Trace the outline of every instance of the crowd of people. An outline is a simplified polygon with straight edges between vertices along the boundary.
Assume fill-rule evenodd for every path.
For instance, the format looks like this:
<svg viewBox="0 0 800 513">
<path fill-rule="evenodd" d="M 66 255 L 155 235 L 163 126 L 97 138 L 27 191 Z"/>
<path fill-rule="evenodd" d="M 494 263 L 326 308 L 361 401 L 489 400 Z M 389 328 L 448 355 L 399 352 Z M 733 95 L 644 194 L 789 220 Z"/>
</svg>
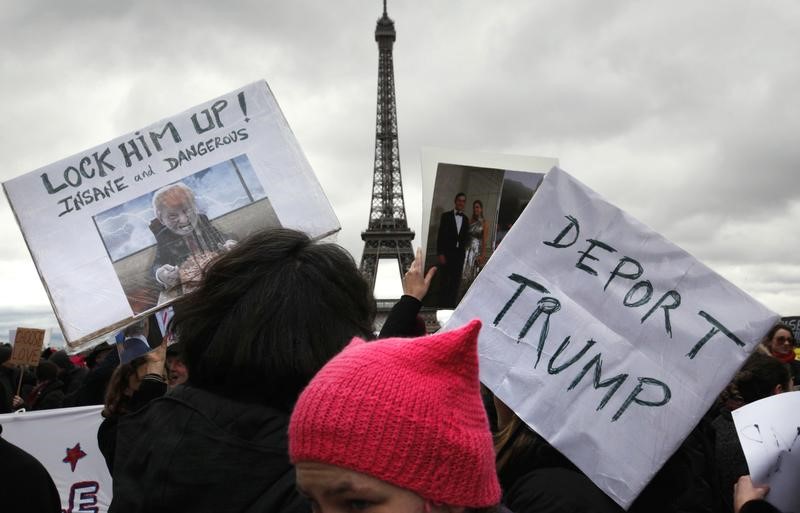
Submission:
<svg viewBox="0 0 800 513">
<path fill-rule="evenodd" d="M 420 251 L 403 280 L 404 293 L 377 335 L 372 331 L 376 313 L 373 295 L 349 254 L 337 245 L 313 241 L 301 232 L 272 228 L 242 241 L 206 267 L 204 277 L 176 302 L 170 328 L 178 343 L 169 345 L 153 338 L 147 322 L 130 325 L 115 347 L 103 344 L 82 357 L 47 351 L 33 374 L 7 365 L 12 348 L 0 346 L 0 411 L 31 410 L 104 403 L 98 441 L 114 481 L 110 512 L 481 512 L 619 512 L 624 511 L 559 452 L 479 383 L 477 341 L 482 324 L 476 320 L 454 330 L 427 335 L 418 314 L 436 269 L 425 272 Z M 731 411 L 753 401 L 792 389 L 800 363 L 794 359 L 794 336 L 788 326 L 778 325 L 767 333 L 759 351 L 751 356 L 703 419 L 630 507 L 631 512 L 692 512 L 747 513 L 777 510 L 764 500 L 769 488 L 752 483 L 731 419 Z"/>
</svg>

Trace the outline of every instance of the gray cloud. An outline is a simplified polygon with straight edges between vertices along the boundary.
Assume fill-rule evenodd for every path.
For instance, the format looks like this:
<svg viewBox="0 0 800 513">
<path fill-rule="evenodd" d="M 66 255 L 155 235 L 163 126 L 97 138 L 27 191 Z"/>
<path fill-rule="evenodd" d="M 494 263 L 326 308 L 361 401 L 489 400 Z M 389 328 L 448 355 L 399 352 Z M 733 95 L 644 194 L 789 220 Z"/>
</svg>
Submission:
<svg viewBox="0 0 800 513">
<path fill-rule="evenodd" d="M 800 103 L 794 90 L 800 82 L 796 36 L 800 23 L 800 6 L 788 0 L 757 5 L 728 1 L 651 3 L 568 1 L 491 3 L 469 0 L 458 2 L 389 2 L 398 33 L 395 54 L 401 157 L 409 221 L 418 234 L 422 225 L 419 147 L 434 146 L 559 157 L 563 168 L 781 313 L 800 313 L 799 238 L 791 235 L 800 210 L 800 189 L 794 185 L 800 154 L 795 139 L 800 130 Z M 359 234 L 367 222 L 373 156 L 377 50 L 372 34 L 381 3 L 348 0 L 329 5 L 305 0 L 288 3 L 249 1 L 227 4 L 182 1 L 172 2 L 12 2 L 5 10 L 0 33 L 0 91 L 5 134 L 0 140 L 4 180 L 47 164 L 184 109 L 259 78 L 267 79 L 344 226 L 338 240 L 359 259 L 362 247 Z M 6 203 L 0 209 L 0 232 L 7 243 L 0 251 L 0 261 L 19 261 L 28 255 Z"/>
</svg>

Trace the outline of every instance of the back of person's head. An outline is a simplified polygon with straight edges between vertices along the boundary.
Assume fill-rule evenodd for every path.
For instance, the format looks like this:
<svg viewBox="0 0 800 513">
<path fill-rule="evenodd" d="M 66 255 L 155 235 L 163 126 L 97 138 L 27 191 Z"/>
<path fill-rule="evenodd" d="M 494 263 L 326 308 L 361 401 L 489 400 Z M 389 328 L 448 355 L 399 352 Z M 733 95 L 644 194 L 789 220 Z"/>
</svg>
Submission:
<svg viewBox="0 0 800 513">
<path fill-rule="evenodd" d="M 39 362 L 38 366 L 36 368 L 36 377 L 39 382 L 44 382 L 53 380 L 57 378 L 59 370 L 59 368 L 56 364 L 48 360 L 44 360 Z"/>
<path fill-rule="evenodd" d="M 325 480 L 319 481 L 315 468 L 343 476 L 366 477 L 412 493 L 425 503 L 477 509 L 494 507 L 500 501 L 500 489 L 495 468 L 492 440 L 487 417 L 481 398 L 478 374 L 477 339 L 481 323 L 475 319 L 464 327 L 419 338 L 384 339 L 371 342 L 355 339 L 320 371 L 302 393 L 292 414 L 289 430 L 289 455 L 297 468 L 298 484 L 315 501 L 329 492 Z"/>
<path fill-rule="evenodd" d="M 13 350 L 12 346 L 5 344 L 0 344 L 0 365 L 5 364 L 11 357 Z"/>
<path fill-rule="evenodd" d="M 50 355 L 48 359 L 51 362 L 55 363 L 60 369 L 65 371 L 73 369 L 75 366 L 64 349 L 55 352 Z"/>
<path fill-rule="evenodd" d="M 197 288 L 176 302 L 171 327 L 183 347 L 182 355 L 189 372 L 189 384 L 230 398 L 263 403 L 289 412 L 300 392 L 317 371 L 355 336 L 372 338 L 375 304 L 371 290 L 359 272 L 351 256 L 339 245 L 314 242 L 305 234 L 291 229 L 270 229 L 252 235 L 212 263 Z"/>
<path fill-rule="evenodd" d="M 720 401 L 731 409 L 747 404 L 772 395 L 778 392 L 790 390 L 790 372 L 787 365 L 774 358 L 755 351 L 746 361 L 720 396 Z"/>
</svg>

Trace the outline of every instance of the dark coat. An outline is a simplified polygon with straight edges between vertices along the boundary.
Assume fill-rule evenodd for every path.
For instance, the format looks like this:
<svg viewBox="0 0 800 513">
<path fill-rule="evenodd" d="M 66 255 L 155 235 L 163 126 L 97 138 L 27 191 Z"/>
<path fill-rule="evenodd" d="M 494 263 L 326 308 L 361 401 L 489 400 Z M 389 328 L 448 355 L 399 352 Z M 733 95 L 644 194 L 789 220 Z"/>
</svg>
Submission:
<svg viewBox="0 0 800 513">
<path fill-rule="evenodd" d="M 14 380 L 14 374 L 13 369 L 0 366 L 0 414 L 9 413 L 13 411 L 13 406 L 12 401 L 16 390 Z"/>
<path fill-rule="evenodd" d="M 422 304 L 419 300 L 409 295 L 404 294 L 400 299 L 393 307 L 386 319 L 382 327 L 378 338 L 401 337 L 412 337 L 419 336 L 418 329 L 418 317 Z"/>
<path fill-rule="evenodd" d="M 437 236 L 437 242 L 436 251 L 438 255 L 444 255 L 449 260 L 451 255 L 460 255 L 462 259 L 469 241 L 469 220 L 466 216 L 462 214 L 462 220 L 461 229 L 457 232 L 454 210 L 444 212 L 441 216 Z"/>
<path fill-rule="evenodd" d="M 733 512 L 733 491 L 734 485 L 740 476 L 750 474 L 748 465 L 736 431 L 730 410 L 724 409 L 713 422 L 712 426 L 715 432 L 715 447 L 716 469 L 720 491 L 720 497 L 723 507 L 723 511 Z"/>
<path fill-rule="evenodd" d="M 139 388 L 130 398 L 125 404 L 120 405 L 121 412 L 117 414 L 111 415 L 105 418 L 99 427 L 97 435 L 98 441 L 98 446 L 106 462 L 109 472 L 113 476 L 113 469 L 116 446 L 118 422 L 123 415 L 138 411 L 155 399 L 164 395 L 168 388 L 166 382 L 146 377 L 141 382 Z"/>
<path fill-rule="evenodd" d="M 122 417 L 119 422 L 113 477 L 113 500 L 108 513 L 154 513 L 183 511 L 216 513 L 309 512 L 311 507 L 298 494 L 295 488 L 294 469 L 288 458 L 288 414 L 262 405 L 238 402 L 191 386 L 180 385 L 138 412 Z"/>
<path fill-rule="evenodd" d="M 65 399 L 64 386 L 63 382 L 58 379 L 47 382 L 42 388 L 31 404 L 27 405 L 29 410 L 41 410 L 61 408 Z"/>
<path fill-rule="evenodd" d="M 623 509 L 616 504 L 582 473 L 566 468 L 556 468 L 535 469 L 517 479 L 511 489 L 506 492 L 503 503 L 515 513 L 624 513 Z"/>
<path fill-rule="evenodd" d="M 51 477 L 42 464 L 36 458 L 0 437 L 0 490 L 3 490 L 1 511 L 35 513 L 61 513 L 61 506 L 59 494 Z"/>
</svg>

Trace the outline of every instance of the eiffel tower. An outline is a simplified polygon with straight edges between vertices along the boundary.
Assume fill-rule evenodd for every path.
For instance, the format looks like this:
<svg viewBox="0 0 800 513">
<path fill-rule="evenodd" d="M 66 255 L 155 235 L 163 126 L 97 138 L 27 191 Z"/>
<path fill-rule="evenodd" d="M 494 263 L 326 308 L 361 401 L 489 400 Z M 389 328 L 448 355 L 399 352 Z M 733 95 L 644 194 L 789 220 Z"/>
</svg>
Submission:
<svg viewBox="0 0 800 513">
<path fill-rule="evenodd" d="M 375 153 L 370 215 L 367 229 L 360 234 L 365 243 L 360 266 L 361 273 L 374 289 L 379 260 L 383 258 L 396 259 L 401 277 L 407 271 L 414 258 L 411 242 L 416 234 L 408 228 L 404 203 L 400 166 L 392 50 L 396 35 L 393 21 L 388 16 L 384 0 L 382 17 L 377 21 L 375 36 L 379 51 Z"/>
</svg>

